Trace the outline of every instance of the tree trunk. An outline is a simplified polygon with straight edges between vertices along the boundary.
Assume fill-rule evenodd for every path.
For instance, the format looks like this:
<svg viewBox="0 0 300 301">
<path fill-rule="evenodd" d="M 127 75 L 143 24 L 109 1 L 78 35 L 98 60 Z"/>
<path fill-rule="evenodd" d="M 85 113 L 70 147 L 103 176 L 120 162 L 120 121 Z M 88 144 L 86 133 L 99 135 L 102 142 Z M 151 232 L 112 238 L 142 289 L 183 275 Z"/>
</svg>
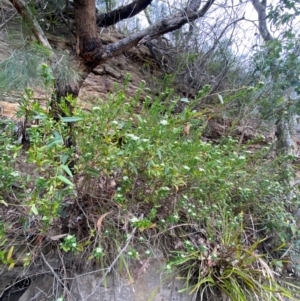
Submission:
<svg viewBox="0 0 300 301">
<path fill-rule="evenodd" d="M 81 79 L 78 81 L 76 86 L 61 86 L 59 80 L 56 80 L 55 85 L 56 95 L 56 99 L 59 103 L 60 98 L 68 95 L 78 96 L 81 85 L 89 74 L 98 63 L 98 62 L 95 58 L 96 53 L 99 53 L 103 47 L 100 39 L 96 22 L 96 15 L 95 0 L 74 0 L 76 29 L 76 53 L 79 59 L 80 63 Z"/>
<path fill-rule="evenodd" d="M 268 29 L 267 24 L 267 15 L 266 10 L 267 4 L 267 0 L 262 0 L 261 2 L 258 0 L 252 0 L 253 5 L 258 14 L 259 27 L 259 31 L 264 41 L 267 42 L 273 39 L 273 38 Z"/>
<path fill-rule="evenodd" d="M 81 57 L 86 65 L 92 68 L 95 67 L 95 54 L 102 50 L 102 43 L 100 39 L 99 34 L 97 30 L 96 17 L 96 13 L 95 0 L 74 0 L 75 11 L 76 33 L 76 54 Z"/>
</svg>

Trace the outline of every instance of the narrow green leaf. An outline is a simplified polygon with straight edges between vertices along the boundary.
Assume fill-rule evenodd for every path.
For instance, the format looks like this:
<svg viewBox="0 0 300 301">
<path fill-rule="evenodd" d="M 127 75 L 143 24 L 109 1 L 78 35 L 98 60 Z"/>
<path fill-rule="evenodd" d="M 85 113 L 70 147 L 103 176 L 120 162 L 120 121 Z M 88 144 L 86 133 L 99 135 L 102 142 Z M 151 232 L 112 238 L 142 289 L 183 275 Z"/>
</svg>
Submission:
<svg viewBox="0 0 300 301">
<path fill-rule="evenodd" d="M 200 288 L 203 284 L 207 284 L 211 283 L 213 286 L 215 283 L 215 282 L 211 276 L 208 276 L 204 278 L 200 281 L 195 284 L 197 285 L 194 285 L 192 289 L 189 293 L 190 294 L 192 294 Z M 185 291 L 183 290 L 185 289 L 177 291 L 180 292 L 178 293 Z"/>
<path fill-rule="evenodd" d="M 140 115 L 139 114 L 136 115 L 138 119 L 142 124 L 144 122 Z"/>
<path fill-rule="evenodd" d="M 87 167 L 86 170 L 87 173 L 93 176 L 98 177 L 100 175 L 99 171 L 93 168 L 89 167 Z"/>
<path fill-rule="evenodd" d="M 45 146 L 48 148 L 50 148 L 55 145 L 62 144 L 64 143 L 63 139 L 59 132 L 57 131 L 53 131 L 53 134 L 54 138 L 50 140 L 48 144 Z"/>
<path fill-rule="evenodd" d="M 67 154 L 63 154 L 61 157 L 61 163 L 64 164 L 66 163 L 69 157 L 69 155 Z"/>
<path fill-rule="evenodd" d="M 160 160 L 162 159 L 162 157 L 161 150 L 159 149 L 157 149 L 157 154 Z"/>
<path fill-rule="evenodd" d="M 0 247 L 4 246 L 6 244 L 7 240 L 7 239 L 2 237 L 0 241 Z M 0 254 L 1 254 L 1 253 L 0 252 Z"/>
<path fill-rule="evenodd" d="M 290 229 L 293 235 L 295 235 L 298 229 L 299 228 L 294 225 L 292 225 L 291 224 Z"/>
<path fill-rule="evenodd" d="M 147 168 L 149 169 L 153 164 L 153 160 L 150 160 L 147 164 Z"/>
<path fill-rule="evenodd" d="M 54 130 L 53 133 L 54 137 L 58 139 L 58 138 L 62 139 L 62 137 L 60 133 L 56 130 Z"/>
<path fill-rule="evenodd" d="M 62 144 L 63 144 L 63 140 L 60 136 L 59 138 L 55 138 L 51 140 L 50 141 L 46 146 L 48 148 L 50 148 L 55 145 Z"/>
<path fill-rule="evenodd" d="M 66 184 L 70 186 L 74 186 L 74 184 L 68 179 L 64 176 L 63 175 L 59 175 L 58 177 L 57 175 L 57 178 Z"/>
<path fill-rule="evenodd" d="M 138 175 L 138 172 L 135 165 L 131 162 L 129 162 L 129 164 L 131 168 L 136 175 Z"/>
<path fill-rule="evenodd" d="M 83 117 L 75 116 L 71 117 L 61 117 L 61 121 L 64 122 L 68 123 L 69 122 L 74 122 L 83 120 Z"/>
<path fill-rule="evenodd" d="M 43 120 L 47 119 L 47 115 L 41 114 L 34 116 L 33 119 L 38 120 Z"/>
<path fill-rule="evenodd" d="M 61 168 L 71 177 L 73 177 L 73 175 L 71 171 L 68 166 L 63 164 L 62 166 L 61 164 Z"/>
</svg>

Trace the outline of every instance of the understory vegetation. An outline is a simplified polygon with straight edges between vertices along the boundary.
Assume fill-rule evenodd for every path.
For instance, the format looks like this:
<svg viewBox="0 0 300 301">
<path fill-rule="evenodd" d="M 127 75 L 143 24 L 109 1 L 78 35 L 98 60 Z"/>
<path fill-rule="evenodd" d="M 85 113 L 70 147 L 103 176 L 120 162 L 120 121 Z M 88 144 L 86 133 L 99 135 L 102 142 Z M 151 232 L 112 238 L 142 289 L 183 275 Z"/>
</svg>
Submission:
<svg viewBox="0 0 300 301">
<path fill-rule="evenodd" d="M 99 99 L 89 112 L 79 109 L 74 98 L 61 99 L 60 106 L 66 117 L 55 118 L 48 107 L 35 100 L 32 90 L 27 89 L 20 104 L 20 115 L 25 118 L 23 132 L 18 134 L 31 145 L 21 147 L 15 133 L 15 124 L 6 120 L 1 120 L 1 206 L 0 261 L 11 269 L 17 264 L 30 265 L 36 255 L 47 251 L 50 247 L 86 266 L 100 265 L 104 270 L 117 261 L 125 263 L 129 260 L 146 256 L 150 259 L 155 248 L 162 250 L 168 261 L 163 268 L 168 271 L 178 270 L 186 283 L 186 290 L 203 297 L 213 286 L 234 300 L 280 300 L 281 296 L 292 298 L 293 285 L 277 278 L 286 276 L 285 266 L 289 261 L 281 255 L 297 236 L 297 230 L 292 212 L 298 205 L 298 198 L 287 204 L 288 179 L 293 176 L 293 171 L 286 168 L 291 156 L 273 156 L 273 146 L 262 133 L 242 143 L 232 129 L 220 139 L 210 139 L 208 129 L 211 118 L 218 119 L 217 114 L 205 109 L 195 110 L 195 103 L 201 103 L 211 89 L 208 85 L 198 93 L 198 98 L 191 100 L 174 95 L 174 90 L 168 89 L 158 97 L 152 97 L 142 81 L 134 97 L 126 98 L 126 87 L 129 81 L 129 76 L 124 87 L 120 87 L 105 100 Z M 222 106 L 234 109 L 235 93 L 241 97 L 252 97 L 265 87 L 261 83 L 256 87 L 246 88 L 222 97 Z M 15 248 L 19 244 L 27 246 L 20 255 Z M 71 103 L 74 109 L 71 117 L 66 102 Z M 44 72 L 46 79 L 52 78 L 50 73 Z M 73 138 L 73 146 L 69 147 L 67 142 Z M 145 95 L 144 101 L 140 102 L 141 92 Z"/>
<path fill-rule="evenodd" d="M 300 86 L 299 33 L 294 29 L 300 10 L 296 1 L 280 0 L 278 6 L 267 5 L 267 1 L 241 1 L 232 7 L 225 1 L 184 1 L 180 3 L 143 0 L 120 4 L 116 1 L 37 1 L 9 0 L 3 4 L 0 27 L 8 41 L 9 54 L 0 63 L 0 96 L 11 101 L 19 92 L 17 121 L 0 118 L 0 262 L 2 270 L 24 269 L 0 294 L 0 301 L 10 294 L 12 286 L 30 282 L 31 274 L 25 273 L 39 261 L 47 266 L 63 288 L 63 294 L 57 300 L 75 300 L 68 289 L 70 276 L 67 272 L 78 273 L 100 272 L 99 283 L 106 287 L 106 281 L 112 270 L 126 275 L 130 284 L 135 282 L 129 264 L 137 261 L 142 267 L 137 273 L 146 272 L 151 260 L 159 257 L 163 275 L 176 275 L 183 283 L 179 293 L 192 294 L 197 301 L 210 300 L 215 296 L 224 301 L 275 300 L 299 300 L 300 199 L 299 194 L 299 96 Z M 88 109 L 82 107 L 83 101 L 78 96 L 91 77 L 103 85 L 95 93 L 109 91 L 103 98 L 88 100 Z M 257 21 L 249 21 L 245 15 L 250 6 L 257 14 Z M 124 66 L 133 60 L 135 65 L 129 71 L 139 67 L 138 74 L 130 75 Z M 58 272 L 47 260 L 52 257 L 58 258 Z M 106 28 L 117 24 L 127 36 Z M 255 23 L 255 38 L 245 33 Z M 142 11 L 146 13 L 142 19 L 132 18 Z M 108 60 L 118 55 L 118 59 L 110 66 Z"/>
</svg>

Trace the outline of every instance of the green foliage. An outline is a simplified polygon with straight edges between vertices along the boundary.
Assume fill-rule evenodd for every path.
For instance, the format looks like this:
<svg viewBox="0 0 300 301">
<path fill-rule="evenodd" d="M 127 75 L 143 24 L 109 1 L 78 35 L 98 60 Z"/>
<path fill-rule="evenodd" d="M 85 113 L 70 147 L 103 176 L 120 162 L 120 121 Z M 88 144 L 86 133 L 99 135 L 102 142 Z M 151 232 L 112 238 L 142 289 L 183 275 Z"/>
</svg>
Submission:
<svg viewBox="0 0 300 301">
<path fill-rule="evenodd" d="M 108 100 L 99 100 L 88 113 L 75 106 L 77 101 L 69 97 L 58 104 L 66 116 L 54 119 L 48 107 L 44 107 L 34 98 L 31 90 L 27 89 L 20 106 L 20 112 L 31 125 L 27 130 L 31 145 L 26 153 L 26 162 L 35 165 L 38 175 L 29 180 L 34 182 L 34 189 L 27 189 L 19 203 L 27 209 L 23 226 L 26 230 L 28 226 L 28 215 L 37 220 L 36 232 L 45 233 L 58 225 L 70 232 L 58 246 L 65 252 L 71 252 L 104 265 L 112 254 L 118 253 L 124 243 L 126 249 L 120 260 L 139 259 L 139 247 L 152 241 L 152 234 L 169 238 L 161 241 L 162 248 L 167 241 L 175 235 L 176 243 L 168 242 L 167 255 L 170 259 L 169 266 L 178 267 L 184 274 L 191 290 L 196 292 L 205 285 L 215 285 L 234 300 L 242 300 L 239 296 L 258 296 L 264 300 L 267 293 L 274 294 L 273 288 L 286 297 L 290 294 L 279 286 L 265 265 L 258 269 L 257 264 L 263 265 L 263 257 L 257 254 L 261 240 L 245 239 L 247 230 L 250 226 L 263 235 L 276 232 L 280 241 L 289 241 L 294 220 L 285 207 L 286 186 L 283 180 L 289 176 L 283 163 L 290 158 L 271 159 L 268 155 L 270 151 L 269 146 L 253 153 L 249 148 L 254 141 L 242 146 L 234 137 L 224 137 L 217 142 L 208 142 L 204 135 L 210 114 L 194 109 L 195 103 L 184 100 L 185 108 L 174 115 L 174 109 L 183 99 L 175 96 L 172 89 L 166 89 L 163 103 L 160 96 L 154 100 L 148 94 L 142 104 L 139 99 L 145 90 L 143 82 L 134 97 L 127 98 L 125 88 L 110 95 Z M 84 238 L 76 236 L 70 225 L 74 220 L 81 220 L 85 216 L 99 216 L 95 229 L 87 218 Z M 51 86 L 53 79 L 51 71 L 46 65 L 41 65 L 41 71 L 44 82 Z M 0 251 L 2 263 L 14 264 L 10 249 L 3 247 Z M 67 147 L 66 139 L 70 136 L 70 122 L 77 147 Z M 257 88 L 245 88 L 236 92 L 236 97 L 249 95 Z M 5 146 L 0 151 L 5 152 L 13 140 L 5 133 Z M 221 106 L 233 100 L 234 96 L 224 93 Z M 206 85 L 197 97 L 205 97 L 211 87 Z M 1 239 L 6 246 L 6 228 L 3 224 Z M 17 178 L 11 177 L 4 185 L 8 189 Z M 68 109 L 67 101 L 75 108 L 71 116 Z M 7 207 L 11 206 L 11 199 L 7 196 L 4 200 Z M 3 170 L 4 175 L 10 173 L 12 169 Z M 75 166 L 71 168 L 68 163 L 76 161 Z M 130 240 L 135 241 L 135 245 L 127 245 Z M 67 217 L 70 212 L 76 216 Z M 24 187 L 30 184 L 25 182 Z"/>
<path fill-rule="evenodd" d="M 17 183 L 20 178 L 19 173 L 14 168 L 14 164 L 19 152 L 21 147 L 16 141 L 13 136 L 14 132 L 15 126 L 13 122 L 4 120 L 0 120 L 0 142 L 1 140 L 0 147 L 0 201 L 2 201 L 12 185 Z"/>
<path fill-rule="evenodd" d="M 52 73 L 52 71 L 47 64 L 44 63 L 40 65 L 40 76 L 43 81 L 45 87 L 48 88 L 52 88 L 54 86 L 54 82 L 55 78 Z"/>
<path fill-rule="evenodd" d="M 285 34 L 285 39 L 281 40 L 273 40 L 263 47 L 262 51 L 257 53 L 254 61 L 256 65 L 257 71 L 261 71 L 259 73 L 267 77 L 271 75 L 275 80 L 274 85 L 283 90 L 291 87 L 295 87 L 297 91 L 299 85 L 299 81 L 297 76 L 299 72 L 300 68 L 299 53 L 299 43 L 298 39 L 295 39 L 295 34 L 288 30 Z"/>
<path fill-rule="evenodd" d="M 30 47 L 17 50 L 6 60 L 0 63 L 0 92 L 18 91 L 22 91 L 29 86 L 42 85 L 41 78 L 39 75 L 39 67 L 42 61 L 44 61 L 50 58 L 51 54 L 48 49 L 46 49 L 35 43 L 33 43 Z"/>
<path fill-rule="evenodd" d="M 259 79 L 265 81 L 265 87 L 261 91 L 260 97 L 256 98 L 260 101 L 255 103 L 258 105 L 263 118 L 271 118 L 279 120 L 288 120 L 294 114 L 299 114 L 300 110 L 298 99 L 300 92 L 300 83 L 299 78 L 300 66 L 299 53 L 300 45 L 297 36 L 297 32 L 293 30 L 292 21 L 299 13 L 299 5 L 294 1 L 289 1 L 281 0 L 277 6 L 272 8 L 269 17 L 272 22 L 276 25 L 280 36 L 269 41 L 255 52 L 253 59 L 255 80 Z"/>
<path fill-rule="evenodd" d="M 172 114 L 176 101 L 168 105 L 149 97 L 142 106 L 136 99 L 126 99 L 124 92 L 120 92 L 110 96 L 109 101 L 101 101 L 88 113 L 78 113 L 84 120 L 75 128 L 79 152 L 82 154 L 77 165 L 77 171 L 84 177 L 82 181 L 87 182 L 105 175 L 117 174 L 118 188 L 112 199 L 124 210 L 136 213 L 130 221 L 132 226 L 138 229 L 141 233 L 155 229 L 162 233 L 177 225 L 192 225 L 201 231 L 203 244 L 199 246 L 193 241 L 184 238 L 191 229 L 179 226 L 178 238 L 186 249 L 182 252 L 175 251 L 168 255 L 172 258 L 170 265 L 175 266 L 187 274 L 187 283 L 191 284 L 195 279 L 194 267 L 199 273 L 192 290 L 196 291 L 209 283 L 219 288 L 234 300 L 243 300 L 257 295 L 265 301 L 270 294 L 276 295 L 275 291 L 280 291 L 282 295 L 290 296 L 289 292 L 277 284 L 267 264 L 260 269 L 255 268 L 256 264 L 263 264 L 263 257 L 256 254 L 261 241 L 245 244 L 242 238 L 253 215 L 257 222 L 264 225 L 264 234 L 278 232 L 279 239 L 285 242 L 291 238 L 291 227 L 294 222 L 293 218 L 285 208 L 285 188 L 284 179 L 289 176 L 281 167 L 288 158 L 282 158 L 276 162 L 268 159 L 269 147 L 262 148 L 260 152 L 253 153 L 247 149 L 251 144 L 239 146 L 236 140 L 230 137 L 221 139 L 217 144 L 204 141 L 202 137 L 206 126 L 206 113 L 193 110 L 191 105 L 176 115 Z M 212 267 L 202 274 L 198 267 L 207 264 L 207 252 L 211 252 Z M 244 89 L 242 93 L 252 93 L 255 89 Z M 135 212 L 141 203 L 145 210 Z M 127 256 L 138 256 L 131 249 Z M 215 276 L 219 269 L 223 270 L 222 274 Z M 219 249 L 212 253 L 217 242 Z M 269 291 L 266 281 L 271 285 Z M 140 212 L 144 217 L 138 218 Z M 243 299 L 238 298 L 244 294 Z"/>
<path fill-rule="evenodd" d="M 0 93 L 19 92 L 30 87 L 40 87 L 45 88 L 47 92 L 51 92 L 49 89 L 53 87 L 54 77 L 55 76 L 57 82 L 62 88 L 68 85 L 69 87 L 74 88 L 80 78 L 80 74 L 73 65 L 68 54 L 63 52 L 53 52 L 46 48 L 36 43 L 32 43 L 28 45 L 23 45 L 23 47 L 14 51 L 12 55 L 8 59 L 1 62 L 0 65 Z M 47 82 L 45 77 L 45 76 L 47 76 Z"/>
<path fill-rule="evenodd" d="M 93 257 L 98 259 L 103 257 L 105 255 L 104 250 L 101 246 L 97 246 L 99 247 L 96 247 L 93 253 Z"/>
<path fill-rule="evenodd" d="M 89 113 L 76 107 L 76 100 L 69 96 L 56 105 L 64 117 L 54 116 L 49 107 L 54 98 L 49 98 L 44 107 L 34 96 L 30 86 L 42 86 L 50 95 L 54 88 L 75 87 L 80 77 L 65 53 L 54 53 L 34 43 L 14 52 L 10 58 L 0 64 L 0 92 L 24 91 L 19 113 L 30 126 L 26 130 L 30 142 L 27 150 L 22 150 L 22 163 L 34 166 L 35 173 L 25 177 L 20 175 L 14 164 L 20 153 L 21 147 L 12 136 L 14 124 L 0 124 L 0 202 L 1 206 L 0 237 L 0 261 L 11 269 L 16 261 L 11 237 L 16 237 L 9 225 L 10 220 L 2 221 L 3 217 L 16 206 L 20 210 L 17 217 L 11 218 L 11 223 L 25 234 L 32 233 L 49 238 L 52 228 L 61 229 L 62 234 L 50 238 L 63 251 L 100 264 L 103 271 L 116 258 L 131 279 L 126 260 L 140 259 L 140 247 L 147 248 L 146 255 L 151 257 L 151 244 L 159 245 L 169 260 L 166 269 L 178 268 L 186 282 L 186 291 L 197 293 L 199 298 L 213 286 L 232 300 L 282 300 L 284 296 L 293 299 L 291 287 L 286 288 L 277 281 L 267 257 L 262 252 L 265 237 L 275 237 L 271 248 L 280 248 L 299 235 L 295 220 L 287 209 L 286 201 L 292 172 L 285 167 L 290 157 L 271 158 L 272 145 L 253 151 L 252 145 L 258 141 L 248 141 L 244 145 L 234 137 L 228 136 L 212 141 L 206 136 L 209 122 L 216 113 L 211 109 L 199 109 L 201 102 L 207 100 L 216 106 L 222 116 L 233 116 L 237 111 L 239 116 L 232 118 L 232 131 L 246 110 L 255 112 L 251 117 L 261 115 L 273 120 L 298 110 L 297 102 L 283 100 L 285 90 L 292 87 L 299 93 L 299 42 L 292 31 L 286 31 L 282 40 L 272 40 L 254 56 L 254 87 L 240 87 L 242 71 L 227 39 L 219 40 L 219 48 L 212 44 L 207 53 L 203 50 L 179 51 L 174 61 L 172 73 L 163 75 L 162 90 L 158 98 L 151 98 L 143 82 L 135 96 L 129 99 L 125 93 L 131 79 L 128 74 L 125 79 L 124 88 L 108 96 L 108 100 L 98 100 Z M 297 2 L 288 0 L 282 0 L 270 15 L 275 25 L 288 24 L 298 13 Z M 199 93 L 194 101 L 177 96 L 172 87 L 176 79 Z M 56 16 L 51 13 L 43 25 L 54 29 L 58 26 Z M 113 0 L 107 0 L 101 3 L 109 12 L 115 4 Z M 297 195 L 288 206 L 299 207 Z M 180 30 L 175 33 L 176 44 L 180 44 Z M 24 259 L 24 265 L 29 265 L 31 258 L 30 254 Z M 68 141 L 71 134 L 76 141 L 71 147 Z M 286 9 L 296 11 L 292 17 L 289 12 L 281 16 Z M 139 102 L 142 94 L 146 94 L 144 103 Z M 60 1 L 54 1 L 59 7 L 65 4 Z M 229 82 L 235 89 L 227 88 Z M 71 113 L 69 103 L 75 109 Z M 223 113 L 225 108 L 232 111 Z"/>
<path fill-rule="evenodd" d="M 192 222 L 196 219 L 197 223 L 207 223 L 207 227 L 216 228 L 222 219 L 218 208 L 225 208 L 231 213 L 250 210 L 267 222 L 270 231 L 279 225 L 284 232 L 285 227 L 279 219 L 283 218 L 290 219 L 290 215 L 284 212 L 284 187 L 281 181 L 285 176 L 284 171 L 279 172 L 277 163 L 272 164 L 265 158 L 269 152 L 268 148 L 262 149 L 261 153 L 253 154 L 247 150 L 248 145 L 240 147 L 235 140 L 229 137 L 223 139 L 216 145 L 203 141 L 202 137 L 206 122 L 205 114 L 200 112 L 191 110 L 188 106 L 180 113 L 176 115 L 171 114 L 174 103 L 168 108 L 162 102 L 149 99 L 141 108 L 135 99 L 127 100 L 122 91 L 115 95 L 111 95 L 109 101 L 103 101 L 93 108 L 90 113 L 82 113 L 83 123 L 75 129 L 79 151 L 82 154 L 77 165 L 77 172 L 86 174 L 87 182 L 89 177 L 97 178 L 102 174 L 109 175 L 118 172 L 118 190 L 114 197 L 115 201 L 124 207 L 128 208 L 140 202 L 148 204 L 149 208 L 161 211 L 165 204 L 172 201 L 176 195 L 177 201 L 165 219 L 169 223 L 178 222 L 182 219 Z M 134 221 L 133 225 L 143 229 L 151 226 L 155 218 L 153 211 L 149 211 L 149 215 L 142 220 Z M 215 224 L 208 220 L 212 215 L 215 219 Z M 271 211 L 275 208 L 281 214 L 277 214 Z M 137 187 L 137 181 L 145 184 Z M 166 223 L 159 223 L 164 228 Z M 189 128 L 189 133 L 184 132 Z"/>
<path fill-rule="evenodd" d="M 33 123 L 31 127 L 27 129 L 27 133 L 30 143 L 30 147 L 26 154 L 26 164 L 33 164 L 38 170 L 38 176 L 33 179 L 30 177 L 23 183 L 24 187 L 34 180 L 35 189 L 29 189 L 23 200 L 22 204 L 28 207 L 31 215 L 42 217 L 42 229 L 46 230 L 55 218 L 57 218 L 61 213 L 63 201 L 69 195 L 73 195 L 73 187 L 74 185 L 72 181 L 73 175 L 68 165 L 72 158 L 74 149 L 67 147 L 65 140 L 70 136 L 68 123 L 80 120 L 80 118 L 74 116 L 61 118 L 59 122 L 52 117 L 48 112 L 48 108 L 43 108 L 39 102 L 33 99 L 33 91 L 27 88 L 20 104 L 19 114 L 26 120 Z M 6 131 L 1 132 L 4 143 L 0 150 L 3 152 L 1 170 L 3 181 L 1 181 L 1 193 L 8 191 L 13 184 L 20 182 L 20 175 L 13 168 L 13 159 L 17 156 L 17 152 L 22 147 L 14 142 L 12 135 L 8 136 Z M 51 85 L 52 77 L 46 65 L 43 69 L 44 75 L 44 79 L 47 84 Z M 62 101 L 61 106 L 63 110 L 66 102 Z M 73 101 L 70 97 L 68 100 Z"/>
<path fill-rule="evenodd" d="M 186 288 L 180 291 L 187 291 L 198 294 L 200 301 L 207 294 L 212 287 L 217 288 L 222 295 L 227 295 L 232 301 L 253 300 L 282 300 L 282 297 L 287 297 L 291 300 L 298 300 L 292 295 L 293 287 L 285 287 L 279 284 L 274 276 L 273 272 L 263 256 L 258 254 L 257 251 L 259 245 L 264 242 L 261 240 L 245 246 L 245 241 L 246 237 L 244 232 L 243 217 L 243 213 L 235 216 L 224 213 L 221 227 L 220 240 L 217 239 L 211 244 L 204 235 L 198 242 L 187 239 L 185 240 L 181 251 L 174 251 L 174 256 L 168 265 L 169 268 L 176 267 L 187 276 L 182 278 L 186 283 Z"/>
<path fill-rule="evenodd" d="M 73 235 L 69 235 L 65 237 L 63 242 L 60 244 L 60 248 L 64 251 L 67 252 L 71 251 L 72 252 L 76 252 L 77 250 L 78 245 L 76 239 L 77 238 Z"/>
<path fill-rule="evenodd" d="M 298 1 L 294 0 L 281 0 L 275 5 L 271 4 L 270 8 L 269 17 L 270 18 L 272 23 L 278 27 L 282 25 L 291 25 L 291 22 L 300 15 L 300 7 Z"/>
</svg>

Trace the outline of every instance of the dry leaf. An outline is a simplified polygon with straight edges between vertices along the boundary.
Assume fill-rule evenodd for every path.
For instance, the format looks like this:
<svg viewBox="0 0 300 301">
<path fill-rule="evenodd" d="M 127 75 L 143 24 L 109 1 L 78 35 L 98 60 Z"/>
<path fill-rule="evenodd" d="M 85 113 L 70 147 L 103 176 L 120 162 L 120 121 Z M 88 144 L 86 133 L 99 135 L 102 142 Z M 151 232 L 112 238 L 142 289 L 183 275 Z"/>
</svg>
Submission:
<svg viewBox="0 0 300 301">
<path fill-rule="evenodd" d="M 37 246 L 42 244 L 44 237 L 43 235 L 37 235 L 36 239 L 35 240 L 35 245 Z"/>
<path fill-rule="evenodd" d="M 211 258 L 208 258 L 207 261 L 207 266 L 210 267 L 211 267 L 213 262 Z"/>
<path fill-rule="evenodd" d="M 191 134 L 190 133 L 190 127 L 191 127 L 190 123 L 189 123 L 185 125 L 184 128 L 184 133 L 187 135 Z"/>
<path fill-rule="evenodd" d="M 155 223 L 152 224 L 148 227 L 149 229 L 156 228 L 157 224 Z"/>
<path fill-rule="evenodd" d="M 180 241 L 177 241 L 174 247 L 176 249 L 184 249 L 184 245 L 182 241 L 178 240 Z"/>
<path fill-rule="evenodd" d="M 101 230 L 102 222 L 105 217 L 111 213 L 113 212 L 110 211 L 100 216 L 98 220 L 96 226 L 97 224 L 97 229 L 99 233 Z"/>
<path fill-rule="evenodd" d="M 7 256 L 7 260 L 11 259 L 14 249 L 14 246 L 11 246 L 8 252 Z"/>
<path fill-rule="evenodd" d="M 115 180 L 113 179 L 111 179 L 110 182 L 110 188 L 116 188 L 117 185 Z"/>
<path fill-rule="evenodd" d="M 13 269 L 15 265 L 15 262 L 13 262 L 9 265 L 8 269 L 9 271 Z"/>
<path fill-rule="evenodd" d="M 68 235 L 69 234 L 62 234 L 58 235 L 52 236 L 49 238 L 54 241 L 60 240 L 59 239 L 64 237 Z"/>
</svg>

